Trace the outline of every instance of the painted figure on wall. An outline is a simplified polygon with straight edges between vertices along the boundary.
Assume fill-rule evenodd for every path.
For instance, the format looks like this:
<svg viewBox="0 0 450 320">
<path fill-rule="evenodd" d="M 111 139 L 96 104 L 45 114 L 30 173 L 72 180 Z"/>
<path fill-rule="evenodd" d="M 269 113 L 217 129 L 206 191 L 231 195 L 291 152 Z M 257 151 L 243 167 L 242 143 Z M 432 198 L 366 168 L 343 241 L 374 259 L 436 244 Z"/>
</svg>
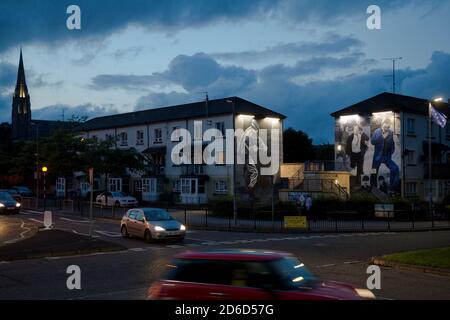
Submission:
<svg viewBox="0 0 450 320">
<path fill-rule="evenodd" d="M 363 128 L 358 124 L 354 124 L 353 131 L 348 137 L 346 143 L 346 153 L 350 160 L 350 167 L 352 170 L 356 168 L 356 175 L 358 178 L 356 181 L 360 182 L 360 178 L 363 174 L 364 162 L 364 157 L 369 145 L 369 137 L 363 132 Z"/>
</svg>

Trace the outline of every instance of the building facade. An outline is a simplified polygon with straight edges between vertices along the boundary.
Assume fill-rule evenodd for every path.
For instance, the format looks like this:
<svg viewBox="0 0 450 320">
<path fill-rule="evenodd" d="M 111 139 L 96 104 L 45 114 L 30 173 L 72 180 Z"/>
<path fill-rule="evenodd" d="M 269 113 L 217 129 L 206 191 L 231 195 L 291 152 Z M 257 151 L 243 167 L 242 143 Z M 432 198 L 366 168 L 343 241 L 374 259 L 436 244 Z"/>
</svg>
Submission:
<svg viewBox="0 0 450 320">
<path fill-rule="evenodd" d="M 95 118 L 85 122 L 78 130 L 83 137 L 103 140 L 112 138 L 115 143 L 114 147 L 125 149 L 134 148 L 146 157 L 146 170 L 136 173 L 125 171 L 123 176 L 117 177 L 98 178 L 98 188 L 110 191 L 123 191 L 141 197 L 143 201 L 158 201 L 162 195 L 169 196 L 177 202 L 188 204 L 200 204 L 221 196 L 234 196 L 234 188 L 243 201 L 248 197 L 266 199 L 264 192 L 279 175 L 279 166 L 282 162 L 282 132 L 284 116 L 261 106 L 237 97 L 211 100 L 188 104 Z M 207 129 L 216 129 L 225 136 L 228 129 L 240 129 L 244 131 L 251 127 L 258 129 L 266 129 L 270 132 L 279 131 L 277 152 L 271 151 L 272 156 L 276 153 L 277 173 L 270 176 L 258 174 L 256 186 L 248 188 L 246 165 L 231 163 L 227 159 L 227 150 L 225 145 L 222 151 L 215 155 L 218 160 L 216 164 L 175 164 L 172 160 L 172 151 L 179 142 L 172 140 L 172 135 L 179 129 L 186 129 L 190 134 L 193 145 L 200 142 L 202 150 L 208 146 L 202 139 Z M 88 188 L 88 183 L 83 183 L 82 190 Z M 101 185 L 103 181 L 107 181 L 107 185 Z"/>
<path fill-rule="evenodd" d="M 400 195 L 405 198 L 415 198 L 428 199 L 430 180 L 428 170 L 430 160 L 432 165 L 431 186 L 433 201 L 439 201 L 450 194 L 450 131 L 448 123 L 444 129 L 431 121 L 431 159 L 429 159 L 429 124 L 428 107 L 431 102 L 435 108 L 448 117 L 449 113 L 449 104 L 444 102 L 436 103 L 429 100 L 389 93 L 383 93 L 338 111 L 332 114 L 335 119 L 335 161 L 341 163 L 343 167 L 352 172 L 351 187 L 354 190 L 364 189 L 373 190 L 380 194 Z"/>
</svg>

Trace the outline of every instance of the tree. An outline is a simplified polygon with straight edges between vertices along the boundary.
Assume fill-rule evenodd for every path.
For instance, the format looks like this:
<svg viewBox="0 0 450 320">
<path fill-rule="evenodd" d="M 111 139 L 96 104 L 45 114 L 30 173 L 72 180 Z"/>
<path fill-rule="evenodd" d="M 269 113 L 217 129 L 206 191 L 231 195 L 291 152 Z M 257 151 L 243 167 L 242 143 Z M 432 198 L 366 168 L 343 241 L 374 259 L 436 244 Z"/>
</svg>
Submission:
<svg viewBox="0 0 450 320">
<path fill-rule="evenodd" d="M 314 150 L 311 137 L 310 139 L 307 134 L 302 131 L 298 130 L 298 131 L 292 128 L 287 128 L 283 133 L 283 157 L 285 163 L 294 163 L 303 162 L 314 159 Z"/>
<path fill-rule="evenodd" d="M 315 160 L 330 161 L 334 161 L 335 154 L 334 145 L 332 144 L 322 144 L 320 145 L 315 145 L 314 148 Z"/>
</svg>

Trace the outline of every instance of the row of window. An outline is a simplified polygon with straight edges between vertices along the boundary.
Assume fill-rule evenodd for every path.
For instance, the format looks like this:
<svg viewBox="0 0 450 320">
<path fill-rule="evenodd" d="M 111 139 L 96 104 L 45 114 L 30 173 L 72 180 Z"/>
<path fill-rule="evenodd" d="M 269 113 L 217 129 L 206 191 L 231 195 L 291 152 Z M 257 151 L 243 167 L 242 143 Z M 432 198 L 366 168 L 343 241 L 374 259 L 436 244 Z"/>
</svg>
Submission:
<svg viewBox="0 0 450 320">
<path fill-rule="evenodd" d="M 173 182 L 172 189 L 173 192 L 177 192 L 185 194 L 204 194 L 206 190 L 205 186 L 205 182 L 203 179 L 187 178 L 182 178 Z M 150 193 L 158 193 L 157 179 L 153 178 L 143 178 L 145 179 L 134 180 L 134 190 L 139 192 Z M 214 194 L 228 194 L 228 184 L 227 180 L 216 180 L 214 183 Z M 118 191 L 118 178 L 114 178 L 109 181 L 110 185 L 110 189 L 115 189 L 113 191 Z"/>
<path fill-rule="evenodd" d="M 154 139 L 153 144 L 163 144 L 162 132 L 162 128 L 154 128 Z M 118 138 L 120 146 L 128 146 L 129 144 L 128 137 L 128 133 L 124 131 L 118 134 Z M 135 145 L 144 145 L 144 130 L 136 130 L 136 138 Z M 198 125 L 194 125 L 194 139 L 201 140 L 202 134 L 201 127 Z M 216 122 L 215 127 L 217 129 L 225 136 L 225 122 Z M 106 139 L 110 139 L 114 137 L 109 134 L 106 134 Z M 181 127 L 173 127 L 173 131 L 180 128 Z M 97 140 L 97 136 L 94 135 L 93 138 Z M 180 137 L 175 136 L 175 139 L 178 139 Z"/>
</svg>

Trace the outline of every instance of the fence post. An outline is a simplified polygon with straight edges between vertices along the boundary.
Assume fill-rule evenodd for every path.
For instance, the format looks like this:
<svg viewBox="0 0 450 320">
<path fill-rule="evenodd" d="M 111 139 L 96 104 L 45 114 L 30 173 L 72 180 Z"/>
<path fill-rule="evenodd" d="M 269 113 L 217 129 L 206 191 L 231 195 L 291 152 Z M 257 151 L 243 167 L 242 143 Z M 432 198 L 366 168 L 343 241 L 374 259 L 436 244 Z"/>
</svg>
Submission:
<svg viewBox="0 0 450 320">
<path fill-rule="evenodd" d="M 434 209 L 435 208 L 431 207 L 431 214 L 432 228 L 434 228 Z"/>
<path fill-rule="evenodd" d="M 362 225 L 361 223 L 362 227 L 363 232 L 365 229 L 365 222 L 364 215 L 364 211 L 362 211 L 361 215 L 362 213 L 361 221 Z"/>
<path fill-rule="evenodd" d="M 335 222 L 335 231 L 338 232 L 338 218 L 336 215 Z"/>
<path fill-rule="evenodd" d="M 184 209 L 184 223 L 186 227 L 187 225 L 187 215 L 186 206 Z"/>
<path fill-rule="evenodd" d="M 411 212 L 412 228 L 414 231 L 415 227 L 415 212 L 414 207 Z"/>
<path fill-rule="evenodd" d="M 205 211 L 205 215 L 206 229 L 208 226 L 208 209 L 206 206 Z"/>
</svg>

